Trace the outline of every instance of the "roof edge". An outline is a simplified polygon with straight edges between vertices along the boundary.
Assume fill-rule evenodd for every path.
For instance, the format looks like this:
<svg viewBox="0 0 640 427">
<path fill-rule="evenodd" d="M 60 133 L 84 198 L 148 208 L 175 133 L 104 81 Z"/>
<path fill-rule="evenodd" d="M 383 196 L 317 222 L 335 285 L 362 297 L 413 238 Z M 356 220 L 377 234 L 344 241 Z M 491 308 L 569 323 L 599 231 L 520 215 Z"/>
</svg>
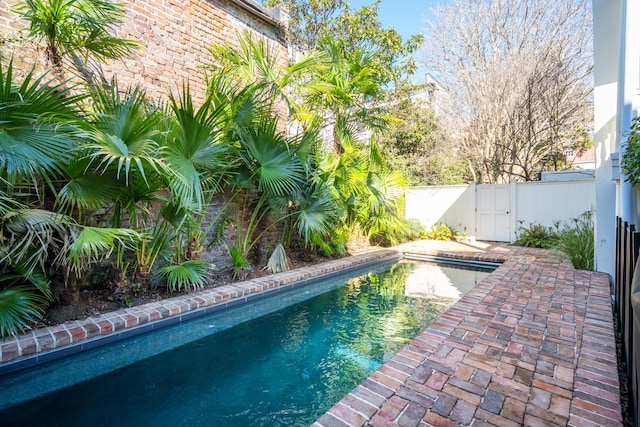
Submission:
<svg viewBox="0 0 640 427">
<path fill-rule="evenodd" d="M 240 7 L 245 10 L 250 12 L 268 23 L 276 26 L 283 29 L 288 29 L 284 22 L 279 19 L 280 12 L 280 8 L 277 6 L 270 10 L 266 8 L 252 0 L 228 0 L 232 3 Z"/>
</svg>

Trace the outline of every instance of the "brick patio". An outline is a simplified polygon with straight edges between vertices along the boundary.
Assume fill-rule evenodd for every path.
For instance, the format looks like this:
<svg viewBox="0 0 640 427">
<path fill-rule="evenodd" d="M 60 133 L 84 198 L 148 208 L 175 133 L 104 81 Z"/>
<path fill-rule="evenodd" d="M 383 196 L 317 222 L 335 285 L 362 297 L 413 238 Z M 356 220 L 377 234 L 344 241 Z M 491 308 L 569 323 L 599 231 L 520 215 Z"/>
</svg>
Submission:
<svg viewBox="0 0 640 427">
<path fill-rule="evenodd" d="M 547 251 L 481 243 L 471 244 L 432 242 L 414 242 L 400 247 L 406 252 L 483 260 L 503 260 L 504 264 L 452 307 L 428 328 L 315 422 L 313 427 L 368 426 L 554 426 L 622 426 L 615 342 L 610 301 L 609 277 L 604 274 L 576 270 L 569 264 Z"/>
<path fill-rule="evenodd" d="M 526 425 L 621 426 L 617 364 L 610 302 L 609 279 L 607 275 L 577 270 L 548 251 L 511 247 L 501 244 L 422 241 L 399 246 L 400 251 L 504 263 L 498 269 L 319 419 L 313 427 L 368 426 L 509 426 Z M 102 339 L 108 341 L 138 330 L 151 329 L 160 323 L 186 320 L 198 311 L 221 308 L 248 301 L 261 294 L 279 291 L 303 280 L 398 255 L 396 250 L 379 250 L 306 268 L 229 285 L 37 330 L 0 342 L 0 371 L 20 363 L 23 368 L 48 359 L 59 350 L 65 354 L 74 348 L 91 347 Z"/>
</svg>

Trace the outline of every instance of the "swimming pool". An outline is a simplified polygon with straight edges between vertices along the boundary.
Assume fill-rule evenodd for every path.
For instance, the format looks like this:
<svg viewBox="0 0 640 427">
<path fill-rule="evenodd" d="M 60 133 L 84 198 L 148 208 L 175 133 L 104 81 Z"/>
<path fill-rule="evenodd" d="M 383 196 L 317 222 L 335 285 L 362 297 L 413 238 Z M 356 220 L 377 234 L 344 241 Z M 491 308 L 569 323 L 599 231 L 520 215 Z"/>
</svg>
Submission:
<svg viewBox="0 0 640 427">
<path fill-rule="evenodd" d="M 352 273 L 271 298 L 185 323 L 56 362 L 21 374 L 0 379 L 0 419 L 11 425 L 64 425 L 243 425 L 308 425 L 426 327 L 488 273 L 416 262 L 381 265 L 372 271 Z"/>
</svg>

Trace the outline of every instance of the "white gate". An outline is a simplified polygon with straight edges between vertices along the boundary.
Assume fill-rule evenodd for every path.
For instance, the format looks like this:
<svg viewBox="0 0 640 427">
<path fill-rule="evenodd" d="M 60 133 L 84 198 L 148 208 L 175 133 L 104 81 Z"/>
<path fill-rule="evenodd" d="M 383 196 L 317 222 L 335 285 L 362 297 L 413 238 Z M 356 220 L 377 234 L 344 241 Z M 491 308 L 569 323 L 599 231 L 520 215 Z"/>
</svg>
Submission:
<svg viewBox="0 0 640 427">
<path fill-rule="evenodd" d="M 485 240 L 509 242 L 511 237 L 511 222 L 510 213 L 511 207 L 510 184 L 480 184 L 476 186 L 476 239 L 481 240 Z"/>
</svg>

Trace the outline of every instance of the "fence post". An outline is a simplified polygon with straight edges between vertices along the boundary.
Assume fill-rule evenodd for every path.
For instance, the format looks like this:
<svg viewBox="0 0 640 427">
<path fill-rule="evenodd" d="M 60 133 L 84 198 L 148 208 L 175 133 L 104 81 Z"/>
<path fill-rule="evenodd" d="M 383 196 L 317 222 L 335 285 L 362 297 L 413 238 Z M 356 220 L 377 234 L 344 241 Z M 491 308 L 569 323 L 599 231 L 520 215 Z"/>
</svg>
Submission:
<svg viewBox="0 0 640 427">
<path fill-rule="evenodd" d="M 623 221 L 621 232 L 621 244 L 620 248 L 621 252 L 620 273 L 620 279 L 618 284 L 618 288 L 616 292 L 617 307 L 618 313 L 621 338 L 624 337 L 626 326 L 624 322 L 626 309 L 626 294 L 628 286 L 627 286 L 629 278 L 628 279 L 629 250 L 628 252 L 630 238 L 628 230 L 628 223 Z M 623 341 L 623 347 L 624 345 L 624 339 Z"/>
<path fill-rule="evenodd" d="M 639 370 L 640 364 L 640 349 L 636 348 L 640 345 L 640 263 L 636 265 L 634 273 L 634 279 L 630 288 L 629 308 L 631 323 L 629 340 L 625 343 L 629 349 L 630 358 L 627 359 L 627 365 L 628 401 L 628 412 L 632 419 L 632 424 L 637 426 L 640 421 L 640 403 L 638 399 L 640 395 L 640 374 Z"/>
<path fill-rule="evenodd" d="M 615 279 L 613 285 L 612 293 L 614 300 L 614 307 L 617 315 L 616 318 L 616 322 L 617 330 L 620 331 L 621 323 L 619 316 L 620 310 L 620 302 L 619 295 L 621 286 L 620 284 L 622 280 L 622 266 L 623 262 L 622 251 L 622 235 L 623 231 L 621 218 L 616 216 L 616 233 L 615 252 Z"/>
<path fill-rule="evenodd" d="M 629 382 L 633 384 L 635 376 L 633 369 L 635 356 L 634 351 L 634 309 L 632 303 L 632 297 L 636 282 L 640 277 L 636 280 L 635 275 L 637 265 L 636 248 L 637 244 L 640 243 L 640 233 L 635 231 L 635 227 L 632 223 L 628 228 L 628 249 L 626 268 L 627 266 L 627 280 L 624 285 L 624 293 L 622 302 L 624 307 L 624 317 L 623 322 L 624 328 L 622 336 L 623 348 L 625 352 L 627 364 L 627 376 Z"/>
<path fill-rule="evenodd" d="M 626 415 L 632 419 L 632 425 L 637 425 L 640 421 L 640 403 L 638 399 L 640 395 L 640 375 L 639 370 L 640 362 L 640 295 L 640 232 L 635 232 L 635 225 L 623 221 L 617 216 L 616 221 L 616 257 L 615 276 L 613 293 L 615 300 L 613 306 L 617 320 L 617 330 L 621 345 L 621 356 L 626 364 L 625 368 L 627 379 L 629 397 Z"/>
</svg>

